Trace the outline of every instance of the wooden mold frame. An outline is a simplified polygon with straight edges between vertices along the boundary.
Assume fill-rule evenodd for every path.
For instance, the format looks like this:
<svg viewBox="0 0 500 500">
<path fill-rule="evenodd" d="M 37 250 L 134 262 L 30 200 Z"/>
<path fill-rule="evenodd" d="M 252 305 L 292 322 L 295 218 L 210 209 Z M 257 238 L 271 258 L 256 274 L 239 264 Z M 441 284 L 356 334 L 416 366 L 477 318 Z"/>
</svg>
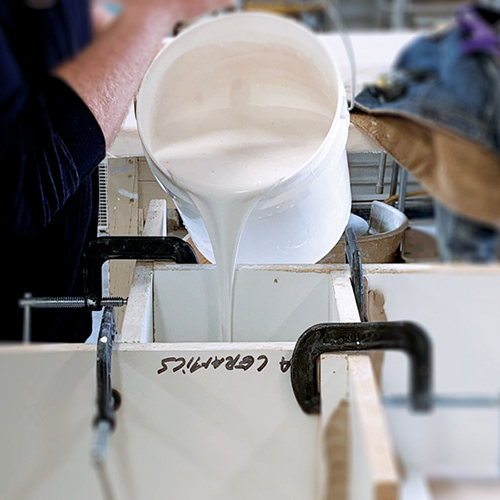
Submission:
<svg viewBox="0 0 500 500">
<path fill-rule="evenodd" d="M 204 498 L 210 500 L 249 499 L 326 500 L 398 500 L 400 483 L 395 456 L 369 355 L 323 354 L 318 369 L 323 409 L 322 414 L 313 416 L 303 413 L 293 395 L 288 369 L 295 342 L 152 342 L 151 317 L 155 268 L 165 263 L 137 262 L 123 323 L 113 351 L 112 385 L 122 396 L 115 432 L 110 436 L 106 466 L 108 481 L 117 499 Z M 0 430 L 0 498 L 7 500 L 54 500 L 104 498 L 89 455 L 94 437 L 92 423 L 96 413 L 95 345 L 46 345 L 7 346 L 0 349 L 0 376 L 7 382 L 1 386 Z M 345 267 L 331 283 L 339 321 L 360 321 Z M 164 228 L 165 201 L 152 201 L 143 234 L 161 234 Z M 323 266 L 320 271 L 328 276 L 333 266 Z"/>
<path fill-rule="evenodd" d="M 324 410 L 321 420 L 324 431 L 324 445 L 335 443 L 330 454 L 325 456 L 323 482 L 326 498 L 370 498 L 369 493 L 375 498 L 398 498 L 398 480 L 392 481 L 387 477 L 399 478 L 395 467 L 388 473 L 395 464 L 393 452 L 378 455 L 377 444 L 373 443 L 373 436 L 379 436 L 391 448 L 391 440 L 384 421 L 387 416 L 378 401 L 378 385 L 382 369 L 383 353 L 370 353 L 371 360 L 364 355 L 350 355 L 340 358 L 334 355 L 323 356 L 320 369 L 322 385 L 329 379 L 328 373 L 345 371 L 351 377 L 360 370 L 365 372 L 365 382 L 374 386 L 365 394 L 372 394 L 377 403 L 363 398 L 361 417 L 368 417 L 363 425 L 380 425 L 379 430 L 368 432 L 374 448 L 365 450 L 364 460 L 368 460 L 371 452 L 372 461 L 383 464 L 386 456 L 385 466 L 380 467 L 388 474 L 385 480 L 383 473 L 370 483 L 369 491 L 353 493 L 366 482 L 353 480 L 354 469 L 348 468 L 349 459 L 342 455 L 342 445 L 350 453 L 358 445 L 345 436 L 360 436 L 357 432 L 351 434 L 344 432 L 330 433 L 331 429 L 354 425 L 357 405 L 352 405 L 352 399 L 356 393 L 353 379 L 349 377 L 343 397 L 339 396 L 338 378 L 334 377 L 335 390 L 323 392 L 328 395 L 328 400 L 323 402 Z M 498 283 L 500 266 L 441 265 L 437 264 L 374 264 L 365 266 L 368 289 L 368 313 L 371 321 L 382 321 L 398 319 L 419 319 L 419 300 L 411 300 L 415 304 L 414 311 L 407 310 L 405 318 L 395 318 L 391 307 L 387 318 L 384 302 L 386 298 L 391 296 L 387 289 L 378 290 L 376 277 L 405 275 L 411 281 L 428 275 L 438 282 L 448 276 L 458 279 L 471 279 L 470 283 L 479 283 L 486 278 L 490 282 Z M 137 343 L 154 341 L 154 331 L 152 314 L 142 312 L 152 310 L 154 269 L 161 271 L 162 264 L 141 263 L 137 266 L 130 302 L 134 306 L 127 312 L 120 341 Z M 346 266 L 299 266 L 291 272 L 331 273 L 337 315 L 333 320 L 344 322 L 358 322 L 359 318 Z M 157 215 L 145 224 L 146 234 L 154 234 L 162 228 L 161 220 L 162 204 L 154 200 L 148 213 Z M 400 474 L 409 476 L 404 480 L 408 484 L 413 483 L 418 475 L 417 489 L 425 489 L 425 464 L 421 464 L 422 468 L 420 473 L 407 468 L 409 461 L 400 467 Z M 344 367 L 338 370 L 325 368 L 336 363 Z M 400 379 L 404 369 L 398 368 L 395 378 Z M 395 423 L 400 438 L 402 424 Z M 426 417 L 414 417 L 425 425 Z M 437 422 L 442 422 L 439 413 L 433 417 Z M 412 456 L 406 452 L 405 460 L 412 461 Z M 365 464 L 365 471 L 376 470 Z M 492 309 L 490 316 L 494 318 L 497 313 Z M 345 470 L 341 472 L 340 462 L 344 464 Z M 363 366 L 357 372 L 353 366 Z M 356 473 L 363 469 L 356 465 Z M 418 289 L 405 292 L 418 293 Z M 330 497 L 328 491 L 335 491 Z M 405 444 L 404 448 L 413 449 Z M 370 404 L 375 405 L 368 410 Z M 378 411 L 381 418 L 376 417 Z M 486 289 L 481 294 L 488 293 Z"/>
<path fill-rule="evenodd" d="M 163 190 L 152 174 L 146 159 L 143 155 L 134 154 L 127 156 L 111 156 L 106 159 L 107 169 L 107 186 L 108 227 L 106 232 L 110 235 L 131 236 L 143 234 L 147 214 L 151 200 L 164 200 L 168 214 L 169 235 L 178 228 L 179 221 L 175 206 L 172 200 Z M 379 153 L 348 151 L 349 164 L 354 202 L 364 204 L 369 207 L 373 199 L 381 201 L 386 198 L 387 194 L 378 195 L 373 192 L 378 175 Z M 128 296 L 133 276 L 134 262 L 130 261 L 111 261 L 110 266 L 110 294 L 116 296 Z M 385 192 L 387 192 L 390 178 L 390 168 L 386 170 Z M 121 326 L 123 319 L 123 312 L 117 309 L 117 323 Z M 418 184 L 409 184 L 408 189 L 413 190 L 418 188 Z"/>
<path fill-rule="evenodd" d="M 381 500 L 399 499 L 400 481 L 396 459 L 380 400 L 372 361 L 368 354 L 343 355 L 325 354 L 321 358 L 318 374 L 321 386 L 323 412 L 319 419 L 322 456 L 319 461 L 320 477 L 317 497 L 326 500 L 362 500 L 366 499 Z M 153 304 L 155 266 L 161 271 L 162 263 L 138 262 L 136 266 L 122 328 L 117 339 L 122 345 L 154 343 Z M 336 270 L 337 277 L 332 283 L 338 318 L 342 322 L 359 322 L 359 316 L 346 266 L 316 266 L 315 272 L 331 273 Z M 166 204 L 161 200 L 151 200 L 143 235 L 164 235 Z M 261 343 L 252 344 L 252 349 L 283 349 L 282 359 L 289 358 L 294 342 L 270 343 Z M 244 344 L 248 350 L 250 344 Z"/>
</svg>

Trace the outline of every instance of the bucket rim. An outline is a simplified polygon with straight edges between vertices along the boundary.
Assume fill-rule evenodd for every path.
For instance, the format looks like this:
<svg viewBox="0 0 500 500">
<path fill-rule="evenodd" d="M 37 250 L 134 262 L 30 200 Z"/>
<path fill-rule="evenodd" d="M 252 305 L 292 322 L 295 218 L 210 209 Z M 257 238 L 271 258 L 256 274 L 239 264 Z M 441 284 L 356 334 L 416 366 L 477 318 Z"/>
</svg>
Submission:
<svg viewBox="0 0 500 500">
<path fill-rule="evenodd" d="M 169 56 L 176 46 L 183 42 L 184 38 L 210 25 L 216 27 L 217 24 L 230 22 L 235 19 L 270 19 L 274 22 L 289 26 L 296 30 L 301 32 L 316 44 L 317 48 L 328 61 L 331 66 L 337 91 L 334 114 L 327 132 L 323 140 L 314 153 L 292 174 L 282 179 L 272 190 L 288 185 L 304 174 L 306 169 L 313 170 L 321 161 L 321 157 L 325 155 L 324 148 L 325 143 L 331 140 L 333 135 L 338 133 L 341 124 L 345 118 L 349 122 L 349 116 L 346 93 L 339 69 L 332 55 L 326 48 L 324 44 L 308 26 L 297 20 L 288 18 L 280 14 L 265 12 L 231 12 L 219 14 L 215 17 L 204 17 L 196 21 L 163 46 L 151 62 L 145 74 L 136 98 L 135 111 L 139 138 L 147 158 L 155 164 L 155 168 L 159 170 L 173 183 L 168 172 L 160 167 L 144 135 L 143 128 L 141 124 L 145 114 L 140 112 L 141 104 L 145 98 L 140 99 L 145 93 L 146 86 L 152 74 L 156 69 L 160 59 Z M 345 133 L 341 135 L 342 151 L 347 143 L 347 130 L 350 123 L 345 123 Z"/>
</svg>

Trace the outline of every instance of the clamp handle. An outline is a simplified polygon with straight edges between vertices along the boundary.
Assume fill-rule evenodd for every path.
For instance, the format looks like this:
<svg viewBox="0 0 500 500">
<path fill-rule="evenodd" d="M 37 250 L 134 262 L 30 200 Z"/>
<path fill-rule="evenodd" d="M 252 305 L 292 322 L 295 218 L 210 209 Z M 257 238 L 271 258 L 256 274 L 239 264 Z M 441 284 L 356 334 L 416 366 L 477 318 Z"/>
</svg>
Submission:
<svg viewBox="0 0 500 500">
<path fill-rule="evenodd" d="M 178 237 L 148 236 L 112 236 L 108 237 L 100 237 L 90 242 L 84 252 L 83 261 L 84 294 L 87 308 L 91 310 L 102 310 L 102 287 L 101 268 L 105 261 L 111 259 L 134 260 L 172 260 L 179 264 L 194 264 L 198 263 L 196 255 L 191 245 Z"/>
</svg>

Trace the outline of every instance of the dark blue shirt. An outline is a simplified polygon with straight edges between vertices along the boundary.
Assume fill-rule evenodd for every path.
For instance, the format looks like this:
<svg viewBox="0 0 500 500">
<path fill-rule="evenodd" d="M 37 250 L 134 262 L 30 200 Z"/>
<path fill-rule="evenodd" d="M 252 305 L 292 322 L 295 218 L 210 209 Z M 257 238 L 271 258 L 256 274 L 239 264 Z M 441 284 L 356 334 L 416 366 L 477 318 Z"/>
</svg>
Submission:
<svg viewBox="0 0 500 500">
<path fill-rule="evenodd" d="M 97 218 L 96 167 L 105 156 L 105 142 L 100 128 L 90 110 L 74 91 L 61 80 L 50 75 L 52 69 L 85 48 L 90 42 L 92 33 L 87 0 L 0 0 L 0 159 L 2 167 L 3 206 L 1 212 L 3 242 L 1 264 L 4 268 L 4 284 L 6 300 L 2 301 L 4 324 L 0 336 L 4 341 L 21 339 L 22 313 L 16 302 L 26 291 L 38 296 L 82 295 L 81 255 L 87 240 L 96 238 Z M 72 342 L 84 341 L 92 331 L 90 314 L 82 310 L 33 310 L 32 340 Z"/>
</svg>

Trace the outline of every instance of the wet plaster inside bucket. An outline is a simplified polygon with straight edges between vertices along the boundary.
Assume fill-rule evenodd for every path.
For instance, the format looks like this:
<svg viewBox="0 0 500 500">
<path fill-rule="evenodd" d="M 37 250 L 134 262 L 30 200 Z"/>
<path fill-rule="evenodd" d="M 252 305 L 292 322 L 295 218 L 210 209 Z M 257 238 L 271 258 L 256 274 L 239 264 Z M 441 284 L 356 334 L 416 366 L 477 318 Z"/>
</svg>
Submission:
<svg viewBox="0 0 500 500">
<path fill-rule="evenodd" d="M 232 303 L 234 271 L 240 236 L 250 212 L 260 198 L 285 180 L 295 175 L 322 144 L 332 124 L 334 106 L 322 106 L 325 84 L 321 73 L 302 56 L 288 47 L 247 42 L 237 42 L 229 44 L 213 44 L 189 51 L 171 65 L 155 99 L 156 105 L 151 117 L 151 146 L 154 157 L 167 177 L 190 198 L 200 213 L 209 235 L 218 272 L 219 306 L 222 341 L 232 341 Z M 185 78 L 191 71 L 193 79 Z"/>
</svg>

